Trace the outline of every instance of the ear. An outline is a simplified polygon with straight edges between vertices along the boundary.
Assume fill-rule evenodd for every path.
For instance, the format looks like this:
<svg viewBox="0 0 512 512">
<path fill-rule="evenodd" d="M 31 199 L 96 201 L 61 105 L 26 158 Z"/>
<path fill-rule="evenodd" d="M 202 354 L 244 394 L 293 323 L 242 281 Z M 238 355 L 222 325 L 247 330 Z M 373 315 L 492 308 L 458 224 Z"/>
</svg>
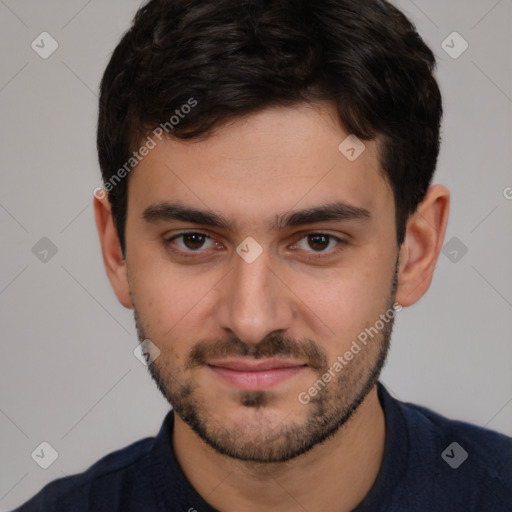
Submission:
<svg viewBox="0 0 512 512">
<path fill-rule="evenodd" d="M 404 307 L 414 304 L 424 295 L 430 286 L 435 268 L 444 240 L 449 214 L 450 194 L 447 188 L 441 185 L 433 185 L 429 189 L 424 199 L 419 205 L 416 211 L 409 219 L 407 223 L 405 239 L 400 249 L 400 260 L 396 301 Z"/>
<path fill-rule="evenodd" d="M 126 262 L 122 254 L 120 242 L 115 226 L 107 193 L 103 192 L 94 196 L 94 207 L 96 223 L 100 241 L 105 269 L 113 289 L 120 303 L 125 307 L 133 310 L 127 274 Z"/>
</svg>

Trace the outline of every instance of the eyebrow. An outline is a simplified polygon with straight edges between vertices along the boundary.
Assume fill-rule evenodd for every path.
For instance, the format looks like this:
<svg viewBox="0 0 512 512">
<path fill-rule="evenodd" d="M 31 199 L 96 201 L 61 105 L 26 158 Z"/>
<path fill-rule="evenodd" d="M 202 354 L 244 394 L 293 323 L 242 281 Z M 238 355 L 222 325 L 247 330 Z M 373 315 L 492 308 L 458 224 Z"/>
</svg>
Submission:
<svg viewBox="0 0 512 512">
<path fill-rule="evenodd" d="M 300 210 L 286 212 L 277 216 L 268 226 L 271 231 L 282 231 L 284 228 L 329 221 L 368 221 L 372 218 L 369 210 L 342 202 L 335 202 L 324 205 Z M 176 220 L 234 231 L 235 223 L 215 211 L 198 209 L 179 203 L 162 202 L 145 208 L 141 216 L 147 223 L 155 223 Z"/>
</svg>

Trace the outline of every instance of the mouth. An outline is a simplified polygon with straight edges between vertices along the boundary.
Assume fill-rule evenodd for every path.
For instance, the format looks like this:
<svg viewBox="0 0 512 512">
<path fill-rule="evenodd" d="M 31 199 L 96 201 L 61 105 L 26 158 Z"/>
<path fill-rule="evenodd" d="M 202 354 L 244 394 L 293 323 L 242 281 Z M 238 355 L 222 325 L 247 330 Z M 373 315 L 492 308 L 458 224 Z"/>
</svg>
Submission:
<svg viewBox="0 0 512 512">
<path fill-rule="evenodd" d="M 308 365 L 295 360 L 275 359 L 258 360 L 243 358 L 245 359 L 234 359 L 210 362 L 207 366 L 220 378 L 225 382 L 242 390 L 259 390 L 268 389 L 277 385 L 289 379 L 300 372 L 306 369 Z"/>
</svg>

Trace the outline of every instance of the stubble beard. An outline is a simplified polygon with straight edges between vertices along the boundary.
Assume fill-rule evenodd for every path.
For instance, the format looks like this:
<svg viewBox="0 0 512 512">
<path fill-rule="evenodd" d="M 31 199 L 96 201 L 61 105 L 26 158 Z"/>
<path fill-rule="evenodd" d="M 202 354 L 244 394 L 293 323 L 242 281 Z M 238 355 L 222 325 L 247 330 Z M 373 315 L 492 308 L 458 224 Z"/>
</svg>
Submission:
<svg viewBox="0 0 512 512">
<path fill-rule="evenodd" d="M 286 462 L 297 457 L 330 438 L 346 424 L 376 384 L 384 366 L 389 349 L 394 321 L 393 315 L 375 337 L 371 339 L 351 361 L 338 372 L 332 380 L 303 406 L 305 413 L 302 420 L 289 418 L 284 410 L 283 420 L 276 424 L 265 416 L 266 407 L 271 404 L 274 397 L 272 391 L 240 391 L 237 395 L 240 407 L 259 412 L 258 416 L 250 414 L 253 422 L 227 426 L 222 418 L 209 409 L 202 397 L 202 391 L 190 369 L 197 368 L 213 355 L 265 357 L 291 356 L 308 360 L 320 379 L 330 368 L 323 350 L 311 340 L 298 341 L 272 333 L 256 345 L 247 345 L 235 337 L 215 343 L 198 342 L 192 349 L 186 365 L 175 364 L 171 346 L 147 368 L 161 393 L 173 408 L 175 414 L 193 430 L 202 440 L 219 453 L 240 461 L 259 463 Z M 139 340 L 147 339 L 147 331 L 133 301 L 135 319 Z M 397 260 L 387 307 L 387 311 L 392 310 L 396 295 L 398 262 Z M 318 380 L 312 379 L 310 386 Z"/>
</svg>

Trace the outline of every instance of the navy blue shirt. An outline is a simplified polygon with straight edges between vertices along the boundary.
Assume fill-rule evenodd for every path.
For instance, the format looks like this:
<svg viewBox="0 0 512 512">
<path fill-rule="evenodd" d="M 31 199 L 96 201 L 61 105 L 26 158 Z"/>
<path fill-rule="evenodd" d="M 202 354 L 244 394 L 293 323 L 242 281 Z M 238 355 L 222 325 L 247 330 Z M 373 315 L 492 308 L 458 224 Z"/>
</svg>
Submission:
<svg viewBox="0 0 512 512">
<path fill-rule="evenodd" d="M 366 497 L 353 512 L 512 512 L 512 439 L 499 433 L 463 422 L 448 419 L 426 408 L 393 399 L 382 384 L 378 382 L 378 395 L 386 418 L 386 438 L 383 462 L 376 481 Z M 171 442 L 174 423 L 173 411 L 169 411 L 156 437 L 146 438 L 102 458 L 85 472 L 52 481 L 15 512 L 49 511 L 60 512 L 116 512 L 180 511 L 217 512 L 198 494 L 187 480 L 175 457 Z"/>
</svg>

